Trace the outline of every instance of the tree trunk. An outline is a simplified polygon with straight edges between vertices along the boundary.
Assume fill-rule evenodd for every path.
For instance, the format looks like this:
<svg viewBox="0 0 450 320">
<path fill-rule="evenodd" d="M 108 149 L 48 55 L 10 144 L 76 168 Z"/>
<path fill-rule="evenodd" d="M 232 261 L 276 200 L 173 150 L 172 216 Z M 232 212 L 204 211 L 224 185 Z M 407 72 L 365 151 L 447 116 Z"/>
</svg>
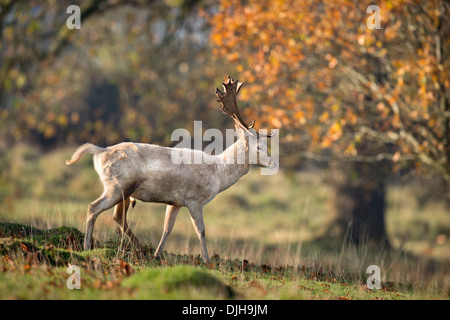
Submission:
<svg viewBox="0 0 450 320">
<path fill-rule="evenodd" d="M 349 241 L 356 244 L 374 244 L 379 247 L 389 248 L 389 243 L 386 231 L 385 224 L 386 192 L 386 164 L 351 163 L 344 166 L 341 163 L 333 179 L 333 184 L 335 192 L 332 202 L 335 213 L 335 217 L 330 226 L 328 235 Z"/>
</svg>

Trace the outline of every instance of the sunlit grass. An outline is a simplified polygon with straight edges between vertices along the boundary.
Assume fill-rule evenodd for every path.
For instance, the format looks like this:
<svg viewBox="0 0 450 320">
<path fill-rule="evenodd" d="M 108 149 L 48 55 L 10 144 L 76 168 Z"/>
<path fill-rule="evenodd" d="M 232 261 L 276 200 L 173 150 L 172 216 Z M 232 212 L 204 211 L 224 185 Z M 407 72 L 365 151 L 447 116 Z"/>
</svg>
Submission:
<svg viewBox="0 0 450 320">
<path fill-rule="evenodd" d="M 199 256 L 167 253 L 163 260 L 156 260 L 150 256 L 144 257 L 114 242 L 101 243 L 97 241 L 97 249 L 80 251 L 84 236 L 76 229 L 63 227 L 47 230 L 19 224 L 0 223 L 0 257 L 0 299 L 178 299 L 344 299 L 428 299 L 445 298 L 445 291 L 436 286 L 395 282 L 383 280 L 381 290 L 369 290 L 365 282 L 366 276 L 356 270 L 332 268 L 319 264 L 291 266 L 274 266 L 263 264 L 256 264 L 247 260 L 222 258 L 215 254 L 209 263 L 202 262 Z M 67 273 L 65 268 L 69 264 L 81 266 L 81 290 L 69 290 L 66 286 Z"/>
</svg>

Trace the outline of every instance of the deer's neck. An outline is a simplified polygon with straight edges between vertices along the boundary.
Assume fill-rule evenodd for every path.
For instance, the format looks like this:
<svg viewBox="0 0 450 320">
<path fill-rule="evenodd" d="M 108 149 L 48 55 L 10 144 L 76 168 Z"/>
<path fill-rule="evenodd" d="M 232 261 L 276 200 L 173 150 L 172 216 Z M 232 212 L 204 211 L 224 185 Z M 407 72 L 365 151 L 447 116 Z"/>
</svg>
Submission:
<svg viewBox="0 0 450 320">
<path fill-rule="evenodd" d="M 244 175 L 249 171 L 250 166 L 248 156 L 248 151 L 247 144 L 241 138 L 238 141 L 226 149 L 222 154 L 217 156 L 220 157 L 220 161 L 218 165 L 218 174 L 220 181 L 220 192 L 228 188 L 234 184 Z"/>
</svg>

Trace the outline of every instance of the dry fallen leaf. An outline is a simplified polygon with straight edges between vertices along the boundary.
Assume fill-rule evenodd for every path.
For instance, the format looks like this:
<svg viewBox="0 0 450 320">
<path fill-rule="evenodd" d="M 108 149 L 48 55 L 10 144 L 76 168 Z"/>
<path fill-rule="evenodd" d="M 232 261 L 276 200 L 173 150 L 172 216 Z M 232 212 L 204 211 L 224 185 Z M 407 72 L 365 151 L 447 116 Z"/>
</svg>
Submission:
<svg viewBox="0 0 450 320">
<path fill-rule="evenodd" d="M 20 245 L 21 243 L 21 247 L 24 252 L 29 253 L 30 253 L 30 251 L 28 247 L 23 243 L 21 241 Z"/>
</svg>

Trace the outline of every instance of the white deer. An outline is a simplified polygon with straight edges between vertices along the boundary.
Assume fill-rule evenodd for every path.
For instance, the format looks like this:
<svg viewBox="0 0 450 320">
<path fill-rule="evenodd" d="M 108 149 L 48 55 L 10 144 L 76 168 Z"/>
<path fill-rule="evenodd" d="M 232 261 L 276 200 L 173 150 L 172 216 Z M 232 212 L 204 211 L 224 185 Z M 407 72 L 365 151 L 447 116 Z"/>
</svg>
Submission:
<svg viewBox="0 0 450 320">
<path fill-rule="evenodd" d="M 241 118 L 236 101 L 236 97 L 243 83 L 232 80 L 228 75 L 228 82 L 223 84 L 224 94 L 216 87 L 216 95 L 222 111 L 234 120 L 238 140 L 219 155 L 209 155 L 200 150 L 168 148 L 157 145 L 127 142 L 103 148 L 88 143 L 80 146 L 66 164 L 70 165 L 78 161 L 86 154 L 93 154 L 93 162 L 104 188 L 103 194 L 88 207 L 84 249 L 91 249 L 94 224 L 100 213 L 115 206 L 113 218 L 118 224 L 122 232 L 125 233 L 138 251 L 142 251 L 142 246 L 127 224 L 126 214 L 131 201 L 135 199 L 147 202 L 167 203 L 163 234 L 154 256 L 160 257 L 165 243 L 173 227 L 180 208 L 184 206 L 188 208 L 195 231 L 200 241 L 203 260 L 210 261 L 205 240 L 205 228 L 203 218 L 203 207 L 219 193 L 230 187 L 249 171 L 250 164 L 249 157 L 250 152 L 257 154 L 256 165 L 267 168 L 275 168 L 279 165 L 272 159 L 266 145 L 260 138 L 270 138 L 277 132 L 273 131 L 269 134 L 261 134 L 252 129 L 254 121 L 248 126 Z M 199 155 L 208 160 L 200 164 L 173 163 L 171 154 L 175 151 L 188 152 L 192 158 Z M 249 143 L 252 137 L 257 143 Z M 242 158 L 246 161 L 237 161 Z"/>
</svg>

